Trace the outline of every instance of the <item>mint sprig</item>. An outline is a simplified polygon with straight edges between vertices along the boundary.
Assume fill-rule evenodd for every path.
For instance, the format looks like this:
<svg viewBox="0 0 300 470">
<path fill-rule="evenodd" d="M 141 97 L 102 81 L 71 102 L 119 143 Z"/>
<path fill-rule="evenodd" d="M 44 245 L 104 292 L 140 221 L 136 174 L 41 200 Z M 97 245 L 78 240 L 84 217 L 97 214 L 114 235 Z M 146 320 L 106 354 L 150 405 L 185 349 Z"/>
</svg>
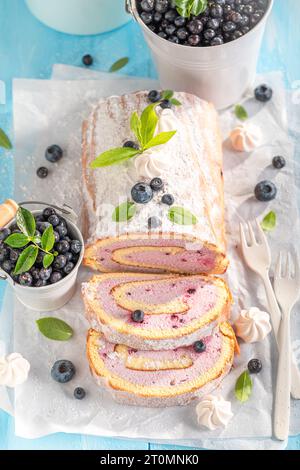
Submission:
<svg viewBox="0 0 300 470">
<path fill-rule="evenodd" d="M 118 71 L 123 68 L 128 64 L 129 60 L 129 58 L 128 57 L 124 57 L 118 60 L 114 63 L 112 65 L 109 70 L 110 73 L 113 73 Z"/>
<path fill-rule="evenodd" d="M 140 117 L 136 111 L 131 115 L 130 125 L 131 129 L 139 143 L 139 149 L 123 147 L 114 148 L 104 152 L 98 156 L 96 158 L 91 164 L 91 168 L 95 168 L 104 167 L 116 164 L 119 164 L 142 153 L 152 147 L 166 143 L 175 135 L 177 131 L 164 132 L 160 133 L 155 136 L 155 133 L 159 119 L 155 109 L 159 103 L 155 103 L 146 107 Z"/>
<path fill-rule="evenodd" d="M 49 339 L 59 341 L 66 341 L 70 339 L 73 335 L 73 329 L 64 321 L 54 317 L 46 317 L 40 319 L 36 321 L 39 331 L 46 337 Z"/>
<path fill-rule="evenodd" d="M 234 110 L 236 117 L 242 121 L 244 121 L 248 119 L 248 113 L 245 108 L 241 105 L 237 104 Z"/>
<path fill-rule="evenodd" d="M 273 231 L 276 228 L 277 220 L 276 212 L 272 211 L 265 216 L 261 223 L 261 227 L 262 227 L 264 231 L 269 232 Z"/>
<path fill-rule="evenodd" d="M 178 12 L 180 16 L 188 18 L 192 15 L 197 16 L 204 12 L 207 8 L 208 4 L 207 0 L 176 0 L 175 3 L 177 11 Z"/>
<path fill-rule="evenodd" d="M 121 204 L 117 207 L 115 209 L 112 215 L 112 220 L 115 222 L 123 222 L 128 221 L 133 218 L 136 212 L 136 207 L 134 203 L 128 201 Z"/>
<path fill-rule="evenodd" d="M 55 239 L 53 227 L 51 224 L 44 232 L 42 237 L 36 236 L 36 222 L 32 213 L 21 206 L 17 211 L 16 218 L 17 225 L 22 233 L 12 234 L 3 242 L 12 248 L 24 248 L 24 249 L 19 256 L 14 271 L 14 275 L 18 275 L 29 271 L 33 266 L 40 251 L 44 252 L 43 264 L 44 268 L 48 268 L 53 262 L 55 257 L 55 253 L 51 253 L 55 243 Z"/>
<path fill-rule="evenodd" d="M 251 395 L 253 386 L 252 380 L 250 374 L 248 370 L 245 370 L 240 376 L 237 380 L 235 388 L 235 395 L 237 399 L 241 402 L 245 402 L 248 401 Z"/>
<path fill-rule="evenodd" d="M 2 147 L 8 150 L 12 149 L 12 145 L 10 140 L 4 131 L 0 128 L 0 147 Z"/>
<path fill-rule="evenodd" d="M 170 221 L 176 224 L 181 225 L 194 225 L 198 223 L 197 217 L 188 210 L 183 207 L 178 206 L 174 206 L 169 210 L 168 215 L 168 217 Z"/>
</svg>

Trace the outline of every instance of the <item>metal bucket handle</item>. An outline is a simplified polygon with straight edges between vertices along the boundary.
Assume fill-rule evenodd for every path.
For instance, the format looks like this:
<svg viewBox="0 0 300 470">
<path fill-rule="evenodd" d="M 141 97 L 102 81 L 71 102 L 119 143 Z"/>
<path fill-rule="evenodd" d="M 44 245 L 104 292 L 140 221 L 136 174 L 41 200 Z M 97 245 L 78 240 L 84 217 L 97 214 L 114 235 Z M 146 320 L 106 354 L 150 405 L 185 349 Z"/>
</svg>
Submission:
<svg viewBox="0 0 300 470">
<path fill-rule="evenodd" d="M 125 0 L 125 8 L 126 12 L 132 15 L 135 21 L 138 21 L 137 16 L 137 12 L 135 7 L 133 7 L 132 2 L 132 0 Z"/>
</svg>

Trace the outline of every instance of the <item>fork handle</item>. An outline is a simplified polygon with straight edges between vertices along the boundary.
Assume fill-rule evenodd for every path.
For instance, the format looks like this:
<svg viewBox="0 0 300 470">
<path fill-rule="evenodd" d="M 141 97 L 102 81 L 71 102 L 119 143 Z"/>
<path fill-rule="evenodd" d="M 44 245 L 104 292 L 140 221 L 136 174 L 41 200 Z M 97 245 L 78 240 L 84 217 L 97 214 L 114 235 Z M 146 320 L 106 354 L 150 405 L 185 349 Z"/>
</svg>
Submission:
<svg viewBox="0 0 300 470">
<path fill-rule="evenodd" d="M 284 441 L 288 438 L 290 417 L 290 399 L 291 377 L 291 369 L 290 365 L 291 353 L 290 322 L 290 311 L 284 311 L 278 335 L 279 355 L 275 401 L 274 424 L 274 433 L 277 439 Z"/>
<path fill-rule="evenodd" d="M 278 345 L 278 335 L 281 318 L 281 313 L 270 279 L 267 272 L 262 278 L 264 283 L 266 293 L 271 317 L 272 324 L 276 340 Z M 290 356 L 291 360 L 291 394 L 294 399 L 300 399 L 300 372 L 298 367 L 295 361 L 293 354 L 291 352 Z"/>
</svg>

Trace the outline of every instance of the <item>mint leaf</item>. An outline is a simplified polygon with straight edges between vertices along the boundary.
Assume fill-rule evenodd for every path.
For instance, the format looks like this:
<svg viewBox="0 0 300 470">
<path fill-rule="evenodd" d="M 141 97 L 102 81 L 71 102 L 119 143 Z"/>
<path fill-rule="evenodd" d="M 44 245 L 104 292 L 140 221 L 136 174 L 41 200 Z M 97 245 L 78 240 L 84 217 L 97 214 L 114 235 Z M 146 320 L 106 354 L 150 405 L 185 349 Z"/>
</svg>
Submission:
<svg viewBox="0 0 300 470">
<path fill-rule="evenodd" d="M 146 107 L 142 113 L 141 118 L 141 135 L 142 145 L 144 146 L 153 138 L 159 119 L 155 111 L 155 107 L 157 106 L 157 102 Z"/>
<path fill-rule="evenodd" d="M 107 151 L 98 156 L 91 164 L 91 168 L 106 167 L 115 164 L 119 164 L 131 158 L 140 153 L 140 151 L 132 148 L 127 148 L 115 148 Z"/>
<path fill-rule="evenodd" d="M 141 127 L 141 121 L 136 111 L 132 114 L 130 124 L 131 129 L 135 135 L 138 140 L 138 141 L 142 146 Z"/>
<path fill-rule="evenodd" d="M 173 206 L 169 211 L 168 213 L 168 217 L 170 221 L 176 224 L 181 225 L 193 225 L 197 224 L 197 217 L 194 215 L 188 210 L 182 207 L 177 206 Z"/>
<path fill-rule="evenodd" d="M 146 150 L 152 147 L 153 147 L 167 143 L 176 133 L 177 132 L 176 130 L 174 131 L 162 132 L 154 137 L 145 145 L 144 150 Z"/>
<path fill-rule="evenodd" d="M 173 97 L 174 93 L 172 90 L 165 90 L 163 91 L 162 92 L 162 100 L 169 100 Z"/>
<path fill-rule="evenodd" d="M 134 215 L 136 211 L 136 207 L 134 203 L 130 202 L 125 202 L 116 207 L 112 215 L 112 220 L 115 222 L 122 222 L 130 220 Z"/>
<path fill-rule="evenodd" d="M 54 254 L 50 253 L 49 254 L 45 254 L 45 256 L 43 258 L 43 267 L 46 269 L 53 263 L 54 259 Z"/>
<path fill-rule="evenodd" d="M 109 71 L 112 73 L 117 71 L 121 69 L 127 65 L 129 61 L 129 58 L 127 57 L 125 57 L 118 60 L 111 66 Z"/>
<path fill-rule="evenodd" d="M 191 14 L 195 16 L 199 15 L 205 11 L 208 5 L 208 4 L 207 0 L 176 0 L 175 3 L 177 10 L 179 14 L 180 15 L 184 17 L 190 18 Z"/>
<path fill-rule="evenodd" d="M 52 250 L 53 246 L 54 246 L 55 240 L 54 230 L 52 225 L 50 225 L 43 233 L 42 237 L 41 238 L 41 245 L 43 250 L 48 251 Z"/>
<path fill-rule="evenodd" d="M 277 222 L 277 217 L 275 212 L 273 210 L 266 215 L 261 223 L 261 227 L 262 227 L 264 231 L 269 231 L 269 232 L 275 229 Z"/>
<path fill-rule="evenodd" d="M 247 120 L 248 118 L 248 114 L 246 110 L 243 106 L 239 105 L 236 105 L 234 111 L 237 118 L 243 121 Z"/>
<path fill-rule="evenodd" d="M 13 248 L 22 248 L 26 246 L 29 242 L 30 241 L 29 237 L 24 234 L 18 233 L 14 234 L 11 234 L 4 242 L 4 243 Z"/>
<path fill-rule="evenodd" d="M 37 246 L 31 245 L 30 245 L 21 253 L 17 261 L 17 263 L 14 272 L 15 275 L 21 274 L 26 272 L 29 271 L 34 264 L 36 260 L 38 253 L 39 250 Z"/>
<path fill-rule="evenodd" d="M 170 100 L 172 105 L 177 106 L 181 106 L 182 104 L 180 101 L 174 98 L 173 98 Z"/>
<path fill-rule="evenodd" d="M 57 318 L 51 317 L 46 317 L 40 319 L 36 321 L 39 331 L 47 338 L 53 340 L 62 341 L 66 341 L 70 339 L 73 335 L 73 331 L 71 327 L 65 322 Z"/>
<path fill-rule="evenodd" d="M 19 228 L 23 233 L 29 237 L 33 237 L 35 233 L 36 225 L 34 217 L 32 213 L 26 209 L 22 207 L 20 207 L 17 212 L 16 217 L 16 221 Z"/>
<path fill-rule="evenodd" d="M 242 373 L 240 377 L 238 379 L 235 386 L 235 395 L 238 400 L 242 402 L 244 402 L 248 401 L 248 400 L 251 395 L 253 386 L 251 377 L 248 370 L 246 370 L 246 371 Z"/>
<path fill-rule="evenodd" d="M 0 147 L 2 147 L 8 150 L 12 149 L 12 145 L 10 140 L 4 131 L 0 128 Z"/>
</svg>

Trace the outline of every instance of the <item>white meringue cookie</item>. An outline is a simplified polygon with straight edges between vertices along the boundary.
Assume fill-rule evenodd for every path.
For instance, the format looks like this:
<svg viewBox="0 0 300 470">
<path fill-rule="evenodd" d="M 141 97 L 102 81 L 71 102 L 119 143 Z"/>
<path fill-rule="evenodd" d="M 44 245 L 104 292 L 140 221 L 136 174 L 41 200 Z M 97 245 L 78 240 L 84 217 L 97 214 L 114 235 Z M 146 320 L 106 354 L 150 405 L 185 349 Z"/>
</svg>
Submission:
<svg viewBox="0 0 300 470">
<path fill-rule="evenodd" d="M 196 408 L 197 418 L 198 424 L 206 427 L 211 430 L 214 430 L 218 428 L 225 428 L 233 416 L 231 409 L 231 403 L 227 401 L 221 396 L 207 395 L 199 402 Z"/>
<path fill-rule="evenodd" d="M 253 307 L 248 310 L 242 310 L 238 319 L 235 324 L 236 332 L 237 336 L 241 338 L 247 343 L 252 343 L 256 342 L 263 341 L 272 329 L 270 321 L 270 317 L 268 313 L 262 311 L 255 307 Z"/>
<path fill-rule="evenodd" d="M 12 388 L 23 383 L 27 380 L 30 367 L 29 363 L 21 354 L 17 353 L 13 353 L 7 356 L 0 357 L 0 385 L 8 386 Z"/>
<path fill-rule="evenodd" d="M 138 178 L 150 178 L 150 179 L 161 176 L 162 174 L 166 172 L 172 163 L 172 151 L 168 150 L 165 145 L 159 145 L 161 146 L 154 147 L 147 150 L 135 158 L 134 163 L 135 170 Z M 165 132 L 177 130 L 178 126 L 178 120 L 174 112 L 170 109 L 165 109 L 161 111 L 156 131 L 156 135 L 162 132 Z"/>
<path fill-rule="evenodd" d="M 262 141 L 262 134 L 259 128 L 253 124 L 248 123 L 246 124 L 242 124 L 233 129 L 230 135 L 230 140 L 232 145 L 234 149 L 240 152 L 252 152 L 255 148 L 260 146 Z"/>
</svg>

